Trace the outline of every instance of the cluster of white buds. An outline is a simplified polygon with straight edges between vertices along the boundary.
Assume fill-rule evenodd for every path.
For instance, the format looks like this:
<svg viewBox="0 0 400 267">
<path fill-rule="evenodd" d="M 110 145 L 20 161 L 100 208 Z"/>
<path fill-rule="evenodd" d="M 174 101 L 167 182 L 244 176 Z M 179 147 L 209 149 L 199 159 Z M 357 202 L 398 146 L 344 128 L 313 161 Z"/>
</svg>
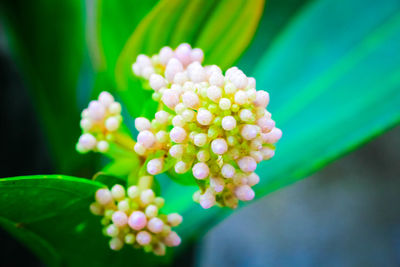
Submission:
<svg viewBox="0 0 400 267">
<path fill-rule="evenodd" d="M 162 48 L 159 54 L 151 58 L 140 54 L 133 66 L 134 73 L 149 80 L 150 87 L 154 90 L 153 99 L 164 104 L 162 108 L 151 122 L 144 118 L 138 118 L 135 123 L 139 133 L 138 142 L 134 150 L 141 155 L 147 155 L 164 149 L 163 156 L 150 160 L 147 164 L 147 171 L 153 175 L 160 173 L 164 168 L 166 160 L 175 159 L 174 170 L 179 174 L 191 170 L 194 177 L 199 181 L 200 189 L 192 198 L 204 208 L 209 208 L 216 204 L 235 208 L 239 200 L 248 201 L 254 198 L 254 192 L 251 187 L 259 182 L 259 177 L 254 172 L 259 162 L 270 159 L 275 153 L 275 144 L 282 136 L 281 130 L 275 127 L 275 123 L 266 109 L 269 102 L 269 94 L 265 91 L 255 89 L 256 85 L 255 79 L 247 76 L 236 67 L 229 68 L 224 74 L 218 66 L 201 66 L 203 55 L 200 49 L 193 49 L 187 44 L 182 44 L 174 51 L 168 47 Z"/>
<path fill-rule="evenodd" d="M 127 190 L 122 186 L 118 184 L 112 187 L 111 190 L 104 188 L 97 191 L 95 196 L 96 202 L 92 203 L 90 207 L 91 212 L 96 215 L 104 216 L 101 222 L 104 226 L 103 231 L 105 235 L 111 237 L 109 244 L 111 249 L 115 250 L 119 250 L 126 244 L 138 248 L 142 247 L 147 252 L 152 252 L 157 255 L 164 255 L 166 251 L 166 247 L 174 247 L 179 245 L 181 241 L 180 237 L 171 228 L 179 225 L 182 221 L 182 217 L 176 213 L 172 213 L 167 215 L 159 213 L 164 204 L 164 199 L 160 197 L 156 197 L 154 191 L 150 189 L 141 189 L 140 186 L 130 186 Z M 153 177 L 141 177 L 142 180 Z"/>
<path fill-rule="evenodd" d="M 90 102 L 88 107 L 82 111 L 80 124 L 83 133 L 80 137 L 76 147 L 79 152 L 84 153 L 90 151 L 107 152 L 110 146 L 109 141 L 113 140 L 113 135 L 117 132 L 120 127 L 122 121 L 121 110 L 121 106 L 118 102 L 114 101 L 114 97 L 109 93 L 104 91 L 99 95 L 98 99 Z"/>
</svg>

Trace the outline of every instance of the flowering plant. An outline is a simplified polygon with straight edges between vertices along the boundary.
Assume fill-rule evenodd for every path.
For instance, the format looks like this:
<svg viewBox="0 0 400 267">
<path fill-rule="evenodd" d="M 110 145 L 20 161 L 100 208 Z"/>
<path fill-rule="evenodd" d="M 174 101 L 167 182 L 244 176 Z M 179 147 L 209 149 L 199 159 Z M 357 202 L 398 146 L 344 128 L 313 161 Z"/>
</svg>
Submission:
<svg viewBox="0 0 400 267">
<path fill-rule="evenodd" d="M 42 175 L 5 178 L 0 180 L 0 226 L 27 245 L 50 266 L 123 266 L 131 262 L 140 262 L 141 266 L 166 264 L 219 220 L 244 203 L 301 179 L 388 129 L 398 124 L 400 98 L 398 73 L 400 58 L 397 47 L 400 31 L 397 14 L 400 8 L 395 0 L 378 5 L 373 1 L 344 0 L 298 1 L 290 5 L 281 1 L 245 0 L 223 1 L 162 0 L 158 1 L 87 1 L 84 5 L 76 1 L 24 3 L 24 10 L 15 0 L 1 3 L 8 43 L 29 86 L 54 162 L 54 171 L 64 175 Z"/>
</svg>

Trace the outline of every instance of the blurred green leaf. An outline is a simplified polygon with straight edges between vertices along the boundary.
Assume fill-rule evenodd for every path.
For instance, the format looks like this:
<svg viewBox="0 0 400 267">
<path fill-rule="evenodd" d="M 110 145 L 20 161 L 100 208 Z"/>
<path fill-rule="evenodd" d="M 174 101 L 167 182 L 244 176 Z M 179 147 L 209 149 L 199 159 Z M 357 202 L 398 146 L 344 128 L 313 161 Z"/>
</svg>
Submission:
<svg viewBox="0 0 400 267">
<path fill-rule="evenodd" d="M 19 238 L 51 266 L 126 266 L 129 262 L 134 266 L 159 266 L 166 263 L 170 260 L 171 252 L 165 257 L 149 256 L 140 250 L 127 247 L 118 252 L 111 251 L 108 246 L 108 238 L 102 235 L 100 218 L 89 213 L 89 205 L 93 201 L 95 191 L 105 185 L 97 182 L 79 178 L 55 175 L 48 176 L 30 176 L 0 179 L 0 225 Z"/>
<path fill-rule="evenodd" d="M 260 0 L 211 1 L 193 0 L 185 0 L 173 1 L 161 0 L 141 22 L 127 42 L 118 60 L 115 73 L 118 91 L 122 99 L 127 103 L 130 114 L 135 117 L 145 115 L 152 117 L 157 106 L 151 99 L 151 91 L 142 90 L 142 86 L 138 78 L 134 77 L 131 66 L 138 54 L 142 53 L 150 55 L 157 53 L 164 45 L 175 47 L 181 43 L 188 42 L 195 47 L 200 46 L 205 52 L 205 58 L 211 62 L 225 68 L 237 60 L 248 45 L 252 38 L 262 13 L 264 1 Z"/>
<path fill-rule="evenodd" d="M 79 124 L 80 116 L 77 101 L 77 88 L 82 76 L 82 67 L 84 60 L 85 43 L 82 7 L 80 1 L 66 1 L 58 2 L 42 0 L 38 1 L 26 1 L 17 0 L 13 1 L 2 1 L 2 14 L 5 27 L 13 53 L 26 79 L 34 101 L 34 105 L 40 116 L 52 154 L 55 159 L 56 168 L 63 173 L 75 173 L 88 161 L 89 157 L 79 156 L 75 150 L 75 144 L 80 134 Z"/>
</svg>

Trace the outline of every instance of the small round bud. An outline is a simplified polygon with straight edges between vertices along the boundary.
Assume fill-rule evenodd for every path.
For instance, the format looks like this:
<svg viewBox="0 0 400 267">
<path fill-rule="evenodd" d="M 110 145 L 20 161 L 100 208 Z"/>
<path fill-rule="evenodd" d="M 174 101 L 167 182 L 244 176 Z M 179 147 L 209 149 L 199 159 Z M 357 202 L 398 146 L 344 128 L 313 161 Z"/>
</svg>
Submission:
<svg viewBox="0 0 400 267">
<path fill-rule="evenodd" d="M 99 102 L 104 106 L 107 107 L 113 103 L 114 101 L 114 100 L 113 96 L 109 93 L 105 91 L 101 92 L 98 98 Z"/>
<path fill-rule="evenodd" d="M 186 172 L 189 168 L 188 164 L 183 161 L 179 161 L 175 164 L 174 168 L 176 173 L 181 174 Z"/>
<path fill-rule="evenodd" d="M 213 73 L 212 73 L 209 79 L 209 83 L 212 85 L 222 87 L 224 84 L 224 77 L 221 73 L 215 72 Z"/>
<path fill-rule="evenodd" d="M 114 115 L 119 114 L 121 113 L 122 107 L 121 109 L 121 104 L 117 102 L 115 102 L 111 104 L 110 105 L 108 108 L 109 113 Z"/>
<path fill-rule="evenodd" d="M 163 131 L 160 131 L 156 133 L 156 137 L 157 141 L 161 143 L 165 143 L 169 141 L 169 136 L 167 132 L 162 130 Z"/>
<path fill-rule="evenodd" d="M 269 95 L 266 91 L 260 90 L 256 92 L 256 98 L 253 102 L 255 105 L 261 107 L 265 109 L 267 106 L 269 102 Z"/>
<path fill-rule="evenodd" d="M 151 241 L 151 235 L 146 231 L 141 231 L 137 233 L 136 237 L 136 241 L 139 245 L 143 246 L 148 245 Z"/>
<path fill-rule="evenodd" d="M 147 130 L 146 130 L 139 132 L 137 139 L 138 143 L 142 144 L 145 148 L 151 148 L 154 144 L 156 140 L 154 134 L 151 132 Z"/>
<path fill-rule="evenodd" d="M 224 180 L 218 177 L 210 177 L 210 185 L 216 193 L 219 193 L 223 191 L 225 184 Z"/>
<path fill-rule="evenodd" d="M 226 143 L 225 139 L 221 138 L 219 138 L 214 140 L 213 140 L 211 144 L 211 148 L 214 153 L 220 155 L 224 154 L 227 151 L 228 147 L 227 143 Z"/>
<path fill-rule="evenodd" d="M 266 116 L 264 116 L 257 120 L 257 125 L 260 126 L 261 129 L 263 133 L 267 133 L 271 131 L 275 126 L 275 122 L 271 119 Z"/>
<path fill-rule="evenodd" d="M 165 87 L 167 84 L 165 80 L 161 75 L 157 74 L 152 74 L 150 77 L 149 81 L 150 87 L 156 91 L 157 91 L 163 87 Z"/>
<path fill-rule="evenodd" d="M 80 121 L 80 125 L 82 129 L 82 130 L 87 131 L 88 131 L 92 128 L 93 124 L 91 120 L 92 119 L 86 118 L 85 118 Z"/>
<path fill-rule="evenodd" d="M 97 215 L 103 215 L 103 209 L 99 203 L 95 202 L 90 205 L 90 210 L 92 214 Z"/>
<path fill-rule="evenodd" d="M 112 218 L 113 223 L 118 227 L 122 227 L 126 225 L 128 221 L 128 217 L 127 216 L 124 212 L 120 211 L 117 211 L 113 213 Z"/>
<path fill-rule="evenodd" d="M 126 235 L 124 239 L 125 243 L 128 244 L 134 244 L 135 240 L 135 235 L 131 233 L 130 233 Z"/>
<path fill-rule="evenodd" d="M 169 89 L 165 90 L 161 99 L 165 105 L 171 109 L 174 109 L 175 107 L 179 102 L 179 96 L 177 92 L 173 90 Z"/>
<path fill-rule="evenodd" d="M 232 78 L 232 83 L 238 88 L 242 89 L 246 87 L 248 82 L 246 75 L 242 74 L 238 75 Z"/>
<path fill-rule="evenodd" d="M 160 210 L 164 205 L 165 200 L 161 197 L 156 197 L 154 201 L 155 204 Z"/>
<path fill-rule="evenodd" d="M 163 166 L 163 159 L 161 158 L 151 159 L 147 164 L 147 172 L 152 175 L 155 175 L 161 173 Z"/>
<path fill-rule="evenodd" d="M 223 177 L 227 178 L 231 178 L 235 175 L 236 171 L 234 167 L 232 165 L 228 164 L 224 164 L 221 169 L 221 173 Z"/>
<path fill-rule="evenodd" d="M 95 198 L 98 203 L 102 205 L 106 205 L 112 201 L 112 197 L 111 192 L 107 189 L 103 188 L 96 191 Z"/>
<path fill-rule="evenodd" d="M 252 140 L 257 137 L 258 133 L 258 130 L 256 126 L 247 124 L 242 127 L 241 132 L 242 137 L 247 140 Z"/>
<path fill-rule="evenodd" d="M 180 237 L 175 233 L 177 232 L 171 231 L 166 237 L 164 240 L 165 245 L 166 245 L 170 247 L 174 247 L 178 246 L 181 242 L 181 241 Z"/>
<path fill-rule="evenodd" d="M 236 121 L 234 117 L 232 116 L 227 116 L 222 119 L 222 128 L 227 131 L 234 130 L 232 129 L 236 128 Z"/>
<path fill-rule="evenodd" d="M 170 114 L 167 112 L 162 110 L 157 112 L 156 111 L 155 117 L 158 123 L 160 123 L 162 125 L 166 124 L 167 122 L 168 124 L 168 119 Z"/>
<path fill-rule="evenodd" d="M 139 132 L 152 129 L 151 128 L 151 124 L 150 121 L 146 118 L 142 117 L 139 117 L 135 119 L 135 127 Z"/>
<path fill-rule="evenodd" d="M 139 155 L 144 155 L 146 153 L 146 149 L 142 144 L 138 143 L 137 142 L 134 146 L 134 151 Z"/>
<path fill-rule="evenodd" d="M 181 127 L 174 127 L 170 132 L 170 136 L 171 140 L 177 143 L 183 143 L 187 136 L 186 130 Z"/>
<path fill-rule="evenodd" d="M 111 117 L 106 120 L 105 125 L 108 131 L 116 131 L 119 127 L 120 126 L 120 122 L 118 118 L 116 117 Z"/>
<path fill-rule="evenodd" d="M 200 109 L 197 114 L 197 121 L 202 125 L 208 125 L 212 122 L 213 116 L 210 111 L 209 111 L 205 109 Z"/>
<path fill-rule="evenodd" d="M 118 237 L 114 237 L 109 241 L 109 245 L 111 249 L 116 251 L 121 249 L 123 247 L 123 243 Z"/>
<path fill-rule="evenodd" d="M 182 96 L 182 100 L 185 105 L 186 106 L 192 108 L 197 108 L 200 102 L 199 98 L 197 94 L 191 91 L 186 91 Z"/>
<path fill-rule="evenodd" d="M 127 193 L 128 193 L 129 198 L 133 199 L 138 197 L 140 195 L 140 191 L 138 187 L 136 186 L 130 186 L 128 189 Z"/>
<path fill-rule="evenodd" d="M 210 86 L 207 90 L 207 97 L 210 99 L 215 102 L 218 102 L 219 100 L 222 96 L 222 91 L 220 87 L 214 86 Z"/>
<path fill-rule="evenodd" d="M 254 116 L 252 112 L 248 109 L 241 109 L 239 112 L 239 116 L 242 121 L 247 122 L 252 122 L 254 120 Z"/>
<path fill-rule="evenodd" d="M 202 208 L 206 209 L 210 208 L 215 205 L 215 196 L 212 194 L 207 192 L 199 197 L 199 202 L 202 207 Z"/>
<path fill-rule="evenodd" d="M 148 218 L 152 218 L 157 216 L 158 214 L 158 209 L 156 205 L 148 205 L 145 210 L 145 213 Z"/>
<path fill-rule="evenodd" d="M 184 127 L 185 123 L 185 122 L 182 116 L 181 115 L 177 115 L 173 117 L 172 122 L 173 126 L 178 127 Z"/>
<path fill-rule="evenodd" d="M 247 96 L 245 92 L 243 91 L 237 91 L 235 94 L 234 100 L 236 104 L 241 105 L 242 105 L 246 104 L 247 100 Z"/>
<path fill-rule="evenodd" d="M 198 161 L 203 162 L 205 162 L 209 160 L 210 159 L 210 155 L 208 151 L 209 150 L 200 150 L 197 154 L 196 156 L 198 160 Z"/>
<path fill-rule="evenodd" d="M 185 66 L 189 64 L 191 61 L 191 54 L 192 50 L 190 45 L 186 43 L 182 43 L 176 48 L 175 53 L 176 58 Z"/>
<path fill-rule="evenodd" d="M 116 200 L 120 200 L 124 199 L 125 195 L 125 191 L 124 187 L 118 184 L 117 184 L 113 186 L 111 190 L 112 197 Z"/>
<path fill-rule="evenodd" d="M 108 151 L 109 147 L 109 143 L 106 141 L 103 140 L 98 142 L 96 148 L 97 146 L 97 150 L 100 152 L 104 152 L 103 153 Z"/>
<path fill-rule="evenodd" d="M 223 110 L 229 110 L 231 106 L 231 101 L 227 98 L 221 98 L 219 102 L 219 107 Z"/>
<path fill-rule="evenodd" d="M 103 119 L 105 115 L 105 109 L 104 105 L 97 101 L 91 101 L 88 108 L 88 116 L 93 120 L 98 121 Z"/>
<path fill-rule="evenodd" d="M 81 147 L 86 150 L 90 150 L 94 148 L 96 144 L 96 138 L 92 135 L 88 133 L 81 135 L 78 142 Z"/>
<path fill-rule="evenodd" d="M 182 117 L 186 122 L 190 122 L 193 121 L 196 115 L 196 113 L 192 110 L 186 109 L 188 110 L 183 111 L 182 113 Z"/>
<path fill-rule="evenodd" d="M 240 158 L 237 163 L 238 163 L 240 169 L 244 172 L 252 172 L 256 169 L 257 165 L 255 159 L 249 156 L 245 156 L 245 157 Z"/>
<path fill-rule="evenodd" d="M 255 195 L 254 191 L 252 190 L 250 186 L 246 185 L 242 185 L 235 188 L 235 194 L 238 199 L 244 201 L 249 201 L 253 199 Z"/>
<path fill-rule="evenodd" d="M 106 234 L 111 237 L 115 237 L 119 234 L 119 230 L 117 226 L 113 224 L 110 224 L 106 229 Z"/>
<path fill-rule="evenodd" d="M 201 134 L 197 134 L 194 136 L 194 140 L 193 140 L 195 145 L 199 147 L 200 147 L 204 146 L 207 142 L 207 135 L 203 133 L 199 133 Z"/>
<path fill-rule="evenodd" d="M 128 222 L 129 226 L 133 229 L 135 230 L 139 230 L 143 229 L 146 225 L 147 224 L 147 220 L 145 215 L 143 212 L 139 211 L 134 211 L 129 217 Z"/>
<path fill-rule="evenodd" d="M 191 51 L 191 61 L 196 61 L 201 63 L 203 61 L 204 55 L 203 51 L 199 48 L 196 48 Z"/>
<path fill-rule="evenodd" d="M 202 162 L 195 164 L 192 169 L 193 175 L 195 178 L 200 179 L 206 179 L 204 178 L 208 177 L 210 171 L 208 165 Z"/>
<path fill-rule="evenodd" d="M 145 190 L 141 193 L 140 198 L 141 202 L 145 205 L 147 205 L 153 202 L 155 198 L 155 195 L 153 191 L 154 190 L 148 189 L 146 190 Z"/>
<path fill-rule="evenodd" d="M 118 210 L 125 212 L 129 211 L 130 208 L 129 201 L 125 199 L 126 200 L 121 200 L 118 204 Z"/>
<path fill-rule="evenodd" d="M 224 88 L 225 93 L 228 94 L 234 94 L 237 90 L 237 88 L 231 83 L 227 83 Z"/>
<path fill-rule="evenodd" d="M 183 145 L 173 145 L 169 150 L 170 155 L 175 158 L 179 158 L 182 157 L 184 150 L 184 149 Z"/>
<path fill-rule="evenodd" d="M 171 58 L 168 62 L 165 71 L 165 76 L 168 81 L 171 82 L 173 81 L 176 74 L 183 71 L 183 66 L 181 62 L 177 59 L 175 58 Z"/>
<path fill-rule="evenodd" d="M 261 135 L 264 143 L 274 144 L 275 143 L 282 137 L 282 132 L 281 130 L 277 128 L 273 128 L 269 133 L 263 134 Z"/>
<path fill-rule="evenodd" d="M 249 186 L 253 186 L 259 183 L 260 179 L 260 178 L 257 174 L 253 172 L 253 173 L 250 174 L 247 178 L 248 184 Z"/>
<path fill-rule="evenodd" d="M 150 231 L 154 233 L 158 233 L 162 232 L 164 224 L 164 222 L 160 219 L 156 217 L 150 219 L 147 225 L 147 227 Z"/>
<path fill-rule="evenodd" d="M 167 216 L 167 218 L 168 224 L 173 227 L 177 226 L 182 223 L 183 218 L 182 220 L 182 216 L 177 213 L 172 213 Z"/>
<path fill-rule="evenodd" d="M 160 63 L 165 66 L 168 62 L 174 55 L 174 54 L 173 50 L 169 47 L 164 47 L 160 50 L 159 57 Z"/>
</svg>

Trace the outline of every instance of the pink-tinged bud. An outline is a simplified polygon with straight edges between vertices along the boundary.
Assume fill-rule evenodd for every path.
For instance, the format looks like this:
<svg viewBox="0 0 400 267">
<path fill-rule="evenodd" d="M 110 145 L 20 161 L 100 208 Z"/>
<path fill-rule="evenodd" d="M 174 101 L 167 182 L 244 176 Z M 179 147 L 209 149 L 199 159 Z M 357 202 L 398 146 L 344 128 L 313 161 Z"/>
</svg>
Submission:
<svg viewBox="0 0 400 267">
<path fill-rule="evenodd" d="M 165 66 L 166 66 L 169 60 L 173 57 L 174 57 L 174 53 L 172 49 L 169 47 L 164 47 L 160 50 L 159 57 L 160 63 Z"/>
<path fill-rule="evenodd" d="M 241 73 L 241 74 L 234 77 L 233 76 L 231 80 L 232 82 L 237 88 L 242 89 L 246 87 L 248 82 L 247 79 L 246 75 L 245 75 Z"/>
<path fill-rule="evenodd" d="M 225 184 L 224 180 L 222 178 L 216 177 L 211 177 L 210 180 L 210 185 L 216 193 L 219 193 L 223 191 Z"/>
<path fill-rule="evenodd" d="M 254 158 L 255 159 L 257 163 L 259 163 L 263 160 L 263 156 L 261 152 L 259 151 L 251 151 L 250 154 L 250 156 Z"/>
<path fill-rule="evenodd" d="M 224 164 L 221 169 L 221 173 L 223 177 L 227 178 L 231 178 L 235 175 L 236 171 L 234 167 L 232 165 L 228 164 Z"/>
<path fill-rule="evenodd" d="M 106 205 L 112 201 L 112 197 L 111 192 L 107 189 L 103 188 L 96 191 L 95 198 L 98 203 L 102 205 Z"/>
<path fill-rule="evenodd" d="M 172 125 L 176 127 L 183 127 L 185 124 L 185 122 L 182 116 L 181 115 L 178 115 L 174 116 L 172 121 Z"/>
<path fill-rule="evenodd" d="M 242 185 L 235 188 L 235 194 L 238 199 L 244 201 L 249 201 L 253 199 L 255 195 L 254 191 L 252 190 L 250 186 L 246 185 Z"/>
<path fill-rule="evenodd" d="M 147 164 L 147 172 L 152 175 L 155 175 L 161 173 L 163 166 L 163 159 L 161 158 L 151 159 Z"/>
<path fill-rule="evenodd" d="M 207 89 L 207 97 L 213 101 L 217 103 L 222 96 L 222 92 L 221 88 L 213 85 Z"/>
<path fill-rule="evenodd" d="M 246 104 L 247 100 L 247 94 L 243 91 L 240 90 L 236 92 L 234 98 L 235 103 L 239 105 L 243 105 Z"/>
<path fill-rule="evenodd" d="M 257 174 L 253 172 L 253 173 L 250 174 L 247 178 L 248 184 L 249 186 L 253 186 L 259 183 L 260 179 L 260 178 Z"/>
<path fill-rule="evenodd" d="M 253 116 L 254 117 L 252 112 L 248 109 L 241 109 L 239 112 L 239 116 L 242 121 L 247 122 L 251 122 L 253 120 Z"/>
<path fill-rule="evenodd" d="M 98 98 L 99 102 L 105 107 L 107 107 L 113 103 L 114 101 L 114 97 L 109 93 L 105 91 L 104 91 L 102 92 L 101 92 Z"/>
<path fill-rule="evenodd" d="M 127 216 L 124 212 L 120 211 L 117 211 L 113 213 L 112 218 L 113 223 L 118 227 L 122 227 L 126 225 L 128 221 L 128 217 Z"/>
<path fill-rule="evenodd" d="M 245 156 L 245 157 L 240 158 L 237 162 L 239 166 L 240 169 L 244 172 L 252 172 L 256 169 L 257 165 L 255 159 L 249 156 Z"/>
<path fill-rule="evenodd" d="M 187 137 L 187 133 L 186 133 L 185 129 L 184 129 L 180 127 L 174 127 L 170 132 L 170 136 L 171 140 L 175 142 L 176 143 L 180 143 L 184 142 Z"/>
<path fill-rule="evenodd" d="M 222 119 L 222 128 L 227 131 L 234 130 L 232 129 L 236 128 L 236 121 L 234 117 L 232 116 L 227 116 Z"/>
<path fill-rule="evenodd" d="M 269 102 L 269 95 L 266 91 L 260 90 L 256 92 L 256 98 L 254 102 L 253 103 L 257 106 L 261 107 L 266 108 Z"/>
<path fill-rule="evenodd" d="M 150 121 L 146 118 L 142 117 L 139 117 L 135 119 L 135 127 L 139 132 L 142 131 L 149 130 L 151 129 L 151 125 Z"/>
<path fill-rule="evenodd" d="M 136 59 L 136 61 L 140 66 L 144 67 L 151 66 L 152 64 L 151 60 L 148 56 L 141 54 L 139 54 Z"/>
<path fill-rule="evenodd" d="M 177 92 L 173 90 L 169 89 L 165 90 L 161 99 L 165 105 L 171 109 L 174 109 L 175 107 L 179 102 L 179 96 Z"/>
<path fill-rule="evenodd" d="M 169 115 L 171 115 L 167 112 L 162 110 L 157 112 L 156 111 L 155 117 L 157 122 L 163 125 L 167 123 L 168 121 Z"/>
<path fill-rule="evenodd" d="M 150 220 L 147 225 L 147 227 L 150 231 L 154 233 L 158 233 L 162 232 L 164 226 L 164 222 L 160 219 L 156 217 L 155 217 L 151 219 Z"/>
<path fill-rule="evenodd" d="M 223 98 L 221 99 L 220 99 L 219 103 L 219 107 L 223 110 L 229 110 L 231 107 L 231 101 L 227 98 Z"/>
<path fill-rule="evenodd" d="M 267 147 L 263 147 L 261 150 L 261 153 L 263 157 L 263 160 L 268 160 L 272 158 L 275 154 L 275 150 L 271 148 Z"/>
<path fill-rule="evenodd" d="M 173 145 L 169 150 L 170 155 L 175 158 L 179 158 L 182 157 L 184 150 L 184 149 L 183 145 Z"/>
<path fill-rule="evenodd" d="M 209 111 L 205 109 L 200 109 L 197 114 L 197 121 L 202 125 L 208 125 L 212 122 L 213 116 L 210 111 Z"/>
<path fill-rule="evenodd" d="M 175 58 L 171 58 L 168 62 L 166 66 L 165 75 L 166 79 L 170 82 L 171 82 L 174 80 L 174 76 L 178 73 L 183 71 L 183 66 L 181 62 L 177 59 Z"/>
<path fill-rule="evenodd" d="M 186 72 L 184 71 L 185 72 L 180 72 L 175 75 L 173 83 L 176 84 L 182 85 L 189 80 L 189 77 L 188 77 Z"/>
<path fill-rule="evenodd" d="M 178 236 L 176 232 L 172 231 L 165 237 L 164 241 L 165 245 L 167 245 L 169 247 L 174 247 L 178 246 L 181 242 L 181 238 Z"/>
<path fill-rule="evenodd" d="M 88 108 L 88 116 L 93 120 L 98 121 L 103 119 L 105 115 L 105 110 L 106 112 L 104 105 L 99 102 L 100 101 L 91 101 Z"/>
<path fill-rule="evenodd" d="M 125 198 L 125 191 L 124 187 L 118 184 L 117 184 L 113 186 L 111 190 L 112 197 L 116 200 L 121 200 Z"/>
<path fill-rule="evenodd" d="M 144 213 L 140 211 L 134 211 L 129 217 L 128 222 L 129 226 L 133 229 L 138 231 L 139 230 L 143 229 L 146 225 L 147 223 L 147 219 Z"/>
<path fill-rule="evenodd" d="M 259 125 L 260 126 L 263 133 L 267 133 L 271 131 L 275 126 L 275 122 L 271 119 L 266 116 L 263 117 L 257 120 L 257 125 Z"/>
<path fill-rule="evenodd" d="M 215 196 L 211 193 L 207 192 L 200 196 L 199 201 L 199 202 L 202 207 L 202 208 L 206 209 L 210 208 L 215 205 Z"/>
<path fill-rule="evenodd" d="M 199 48 L 196 48 L 191 51 L 191 61 L 196 61 L 201 63 L 203 61 L 204 55 L 203 51 Z"/>
<path fill-rule="evenodd" d="M 152 74 L 150 77 L 149 81 L 150 87 L 156 91 L 157 91 L 163 87 L 165 87 L 167 84 L 165 80 L 161 75 L 157 74 Z"/>
<path fill-rule="evenodd" d="M 247 140 L 251 140 L 256 138 L 259 132 L 257 127 L 253 125 L 252 125 L 247 124 L 242 127 L 241 132 L 242 137 Z"/>
<path fill-rule="evenodd" d="M 183 220 L 182 216 L 177 213 L 172 213 L 167 216 L 167 218 L 168 224 L 173 227 L 178 226 L 180 223 L 181 225 L 182 220 Z"/>
<path fill-rule="evenodd" d="M 155 198 L 155 194 L 152 189 L 148 189 L 146 190 L 145 190 L 140 194 L 140 198 L 141 202 L 145 205 L 147 205 L 153 202 Z"/>
<path fill-rule="evenodd" d="M 154 134 L 151 132 L 147 130 L 143 131 L 142 131 L 138 134 L 137 141 L 138 139 L 138 143 L 142 144 L 145 148 L 151 148 L 154 144 L 156 140 Z"/>
<path fill-rule="evenodd" d="M 138 143 L 137 142 L 134 146 L 134 151 L 139 155 L 144 155 L 146 153 L 146 149 L 142 144 Z"/>
<path fill-rule="evenodd" d="M 228 83 L 224 86 L 224 90 L 226 94 L 234 94 L 237 90 L 237 89 L 232 83 Z"/>
<path fill-rule="evenodd" d="M 233 76 L 233 74 L 237 72 L 239 69 L 235 66 L 230 68 L 226 71 L 225 76 L 229 77 Z"/>
<path fill-rule="evenodd" d="M 261 150 L 262 148 L 263 142 L 261 137 L 259 137 L 254 139 L 253 139 L 250 144 L 250 148 L 254 150 Z"/>
<path fill-rule="evenodd" d="M 206 178 L 207 177 L 208 177 L 210 171 L 208 165 L 202 162 L 195 164 L 192 169 L 193 175 L 195 178 L 201 180 Z"/>
<path fill-rule="evenodd" d="M 203 133 L 199 133 L 201 134 L 197 134 L 194 136 L 194 140 L 193 140 L 195 145 L 199 147 L 200 147 L 204 146 L 207 142 L 207 135 Z"/>
<path fill-rule="evenodd" d="M 191 54 L 192 50 L 190 45 L 186 43 L 182 43 L 184 44 L 181 44 L 176 48 L 175 53 L 176 58 L 181 61 L 181 62 L 184 66 L 188 65 L 192 61 L 191 58 Z"/>
<path fill-rule="evenodd" d="M 85 150 L 89 150 L 93 149 L 96 145 L 96 138 L 92 135 L 88 133 L 81 135 L 78 142 L 81 147 Z"/>
<path fill-rule="evenodd" d="M 211 144 L 211 148 L 214 153 L 220 155 L 224 154 L 228 149 L 228 146 L 225 140 L 226 139 L 220 138 L 213 140 Z"/>
<path fill-rule="evenodd" d="M 115 102 L 111 104 L 108 108 L 109 113 L 114 115 L 122 113 L 121 112 L 121 104 L 117 102 Z"/>
<path fill-rule="evenodd" d="M 213 73 L 212 73 L 209 79 L 209 83 L 212 85 L 216 86 L 221 87 L 223 86 L 225 81 L 224 82 L 224 77 L 221 73 L 215 72 Z"/>
<path fill-rule="evenodd" d="M 136 241 L 139 245 L 144 246 L 150 244 L 152 236 L 146 231 L 140 231 L 136 236 Z"/>
<path fill-rule="evenodd" d="M 119 250 L 123 247 L 124 243 L 117 237 L 115 237 L 113 238 L 109 241 L 110 250 L 111 249 L 116 251 Z"/>
<path fill-rule="evenodd" d="M 248 87 L 251 88 L 255 88 L 256 86 L 256 82 L 255 78 L 251 77 L 248 77 Z"/>
<path fill-rule="evenodd" d="M 282 136 L 282 132 L 281 130 L 277 128 L 273 128 L 269 133 L 263 134 L 261 136 L 263 140 L 264 143 L 273 144 L 277 142 Z"/>
<path fill-rule="evenodd" d="M 186 91 L 182 96 L 182 100 L 185 105 L 186 106 L 192 108 L 197 108 L 200 102 L 199 103 L 199 98 L 197 94 L 191 91 Z"/>
<path fill-rule="evenodd" d="M 120 126 L 120 122 L 118 118 L 114 117 L 111 117 L 107 119 L 105 123 L 105 126 L 107 130 L 113 132 L 111 131 L 116 131 L 119 127 Z"/>
</svg>

